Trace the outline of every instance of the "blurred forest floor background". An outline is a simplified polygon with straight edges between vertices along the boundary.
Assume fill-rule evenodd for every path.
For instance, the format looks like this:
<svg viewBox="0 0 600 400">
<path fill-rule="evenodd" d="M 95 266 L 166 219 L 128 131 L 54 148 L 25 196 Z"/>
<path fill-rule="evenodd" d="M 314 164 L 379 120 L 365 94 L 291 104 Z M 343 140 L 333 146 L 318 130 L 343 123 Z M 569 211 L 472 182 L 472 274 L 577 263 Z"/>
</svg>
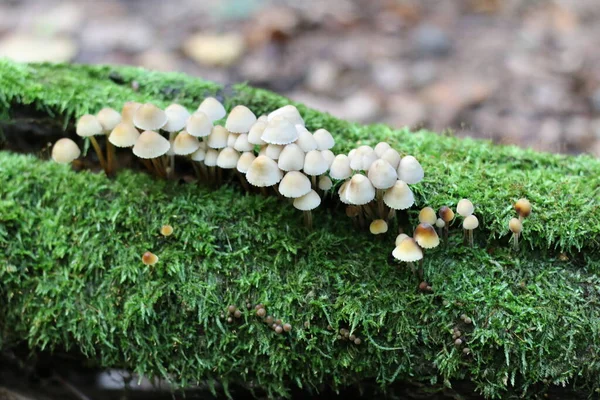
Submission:
<svg viewBox="0 0 600 400">
<path fill-rule="evenodd" d="M 179 71 L 223 83 L 247 81 L 251 85 L 268 88 L 344 119 L 366 123 L 381 122 L 397 127 L 427 128 L 438 131 L 452 129 L 457 135 L 479 137 L 546 151 L 575 154 L 585 152 L 600 156 L 600 4 L 597 0 L 379 0 L 311 0 L 295 1 L 225 0 L 78 0 L 67 1 L 53 0 L 5 0 L 0 3 L 0 55 L 23 61 L 62 61 L 131 64 L 164 71 Z"/>
</svg>

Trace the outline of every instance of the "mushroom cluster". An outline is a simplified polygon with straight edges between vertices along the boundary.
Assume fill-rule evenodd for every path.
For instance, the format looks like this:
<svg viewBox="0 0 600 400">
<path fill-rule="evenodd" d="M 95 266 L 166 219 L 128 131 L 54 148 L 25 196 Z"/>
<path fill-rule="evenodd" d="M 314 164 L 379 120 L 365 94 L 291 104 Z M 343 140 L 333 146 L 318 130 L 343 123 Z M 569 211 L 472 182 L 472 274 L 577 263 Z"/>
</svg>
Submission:
<svg viewBox="0 0 600 400">
<path fill-rule="evenodd" d="M 521 198 L 515 203 L 514 207 L 518 214 L 519 218 L 512 218 L 509 222 L 509 228 L 512 233 L 513 245 L 514 250 L 518 252 L 519 246 L 519 237 L 522 232 L 523 228 L 522 222 L 531 214 L 532 208 L 531 204 L 526 198 Z"/>
</svg>

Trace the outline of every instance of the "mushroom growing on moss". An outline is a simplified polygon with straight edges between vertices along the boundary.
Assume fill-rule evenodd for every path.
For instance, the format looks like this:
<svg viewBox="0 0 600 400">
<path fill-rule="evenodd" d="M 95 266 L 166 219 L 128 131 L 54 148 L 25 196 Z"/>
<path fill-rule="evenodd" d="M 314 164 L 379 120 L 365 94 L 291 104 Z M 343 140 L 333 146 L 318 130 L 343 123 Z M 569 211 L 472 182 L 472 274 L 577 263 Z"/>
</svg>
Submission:
<svg viewBox="0 0 600 400">
<path fill-rule="evenodd" d="M 415 268 L 413 263 L 423 259 L 423 254 L 422 250 L 415 241 L 413 238 L 407 237 L 400 241 L 400 242 L 395 248 L 392 253 L 393 257 L 399 260 L 407 263 L 413 272 L 415 274 Z M 419 279 L 423 281 L 423 274 L 421 270 L 419 270 Z"/>
<path fill-rule="evenodd" d="M 521 233 L 523 228 L 521 220 L 517 218 L 512 218 L 509 222 L 509 228 L 512 233 L 513 233 L 513 247 L 515 251 L 518 251 L 519 247 L 519 237 Z"/>
<path fill-rule="evenodd" d="M 144 131 L 137 140 L 133 148 L 133 154 L 142 159 L 150 159 L 154 168 L 154 172 L 161 177 L 166 177 L 165 163 L 162 157 L 171 148 L 169 141 L 155 131 Z"/>
<path fill-rule="evenodd" d="M 527 217 L 531 214 L 532 208 L 531 203 L 526 199 L 524 198 L 520 198 L 515 204 L 515 209 L 519 215 L 519 220 L 523 221 L 523 219 Z"/>
<path fill-rule="evenodd" d="M 430 207 L 424 207 L 420 212 L 418 218 L 420 223 L 425 223 L 431 225 L 435 225 L 437 218 L 435 211 Z"/>
<path fill-rule="evenodd" d="M 58 163 L 67 164 L 78 158 L 82 154 L 77 144 L 72 140 L 68 138 L 61 138 L 53 146 L 51 155 L 53 160 Z"/>
<path fill-rule="evenodd" d="M 94 136 L 103 134 L 103 130 L 102 126 L 98 120 L 95 116 L 90 114 L 86 114 L 81 117 L 78 121 L 76 127 L 76 133 L 80 136 L 89 138 L 90 142 L 92 145 L 95 151 L 101 166 L 104 171 L 108 174 L 109 172 L 105 158 L 101 149 L 97 141 Z"/>
<path fill-rule="evenodd" d="M 381 219 L 377 219 L 377 220 L 372 221 L 369 228 L 371 233 L 371 234 L 376 235 L 383 234 L 387 232 L 388 230 L 388 225 L 385 220 Z"/>
<path fill-rule="evenodd" d="M 415 241 L 417 242 L 419 246 L 425 249 L 428 249 L 436 247 L 439 245 L 439 238 L 435 230 L 431 224 L 427 223 L 421 223 L 416 228 L 413 236 Z"/>
<path fill-rule="evenodd" d="M 96 117 L 100 123 L 103 129 L 104 134 L 108 134 L 120 123 L 122 119 L 121 114 L 112 108 L 107 107 L 102 109 L 97 113 Z M 116 165 L 115 150 L 111 142 L 108 140 L 106 143 L 106 149 L 107 155 L 106 160 L 108 169 L 107 174 L 109 175 L 113 174 L 116 169 Z"/>
<path fill-rule="evenodd" d="M 226 122 L 225 127 L 229 132 L 236 133 L 248 133 L 252 127 L 257 121 L 255 114 L 248 108 L 242 105 L 238 105 L 232 109 L 227 118 Z"/>
<path fill-rule="evenodd" d="M 311 210 L 317 208 L 321 202 L 319 195 L 313 190 L 305 195 L 298 198 L 294 199 L 293 204 L 294 207 L 304 212 L 305 224 L 308 229 L 312 229 L 312 215 Z"/>
<path fill-rule="evenodd" d="M 443 228 L 444 228 L 444 239 L 446 242 L 448 238 L 449 226 L 455 215 L 451 208 L 450 208 L 446 206 L 441 206 L 438 212 L 439 217 L 442 219 L 445 224 Z"/>
<path fill-rule="evenodd" d="M 463 227 L 468 234 L 468 240 L 470 247 L 473 247 L 473 230 L 477 228 L 479 224 L 477 217 L 474 215 L 468 215 L 463 222 Z"/>
</svg>

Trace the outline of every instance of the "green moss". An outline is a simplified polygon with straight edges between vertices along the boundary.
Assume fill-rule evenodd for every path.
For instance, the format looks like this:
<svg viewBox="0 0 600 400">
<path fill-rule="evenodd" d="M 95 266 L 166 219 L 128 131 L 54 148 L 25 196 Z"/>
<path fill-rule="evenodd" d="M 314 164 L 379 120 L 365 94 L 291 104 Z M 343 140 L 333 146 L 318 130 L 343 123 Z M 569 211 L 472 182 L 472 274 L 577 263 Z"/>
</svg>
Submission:
<svg viewBox="0 0 600 400">
<path fill-rule="evenodd" d="M 600 387 L 600 365 L 596 351 L 600 342 L 600 280 L 597 276 L 600 227 L 598 204 L 600 162 L 591 158 L 558 156 L 421 132 L 395 131 L 383 126 L 362 127 L 301 107 L 309 128 L 326 127 L 336 136 L 338 152 L 360 143 L 373 144 L 382 139 L 420 159 L 427 173 L 424 183 L 415 186 L 419 206 L 454 204 L 463 196 L 473 199 L 483 227 L 476 235 L 477 246 L 471 250 L 460 243 L 462 234 L 456 227 L 449 246 L 426 253 L 424 272 L 434 287 L 434 295 L 420 295 L 408 268 L 389 259 L 394 235 L 380 241 L 354 229 L 343 213 L 317 210 L 312 234 L 301 227 L 301 215 L 274 198 L 243 194 L 235 187 L 210 188 L 156 181 L 143 174 L 124 171 L 114 180 L 25 156 L 0 151 L 0 348 L 25 338 L 32 349 L 75 348 L 102 366 L 124 366 L 144 374 L 168 377 L 180 385 L 209 379 L 226 384 L 252 381 L 270 393 L 285 394 L 293 385 L 338 387 L 374 377 L 383 385 L 395 380 L 444 381 L 467 378 L 489 397 L 506 397 L 506 390 L 518 394 L 537 383 L 573 383 L 587 393 Z M 245 103 L 259 114 L 286 103 L 283 97 L 241 85 L 229 90 L 179 74 L 162 74 L 131 68 L 49 65 L 19 65 L 0 61 L 0 115 L 10 115 L 13 105 L 29 104 L 66 120 L 108 104 L 118 108 L 126 100 L 153 101 L 161 106 L 175 100 L 192 108 L 205 94 L 225 94 L 228 105 Z M 269 313 L 294 325 L 291 334 L 277 335 L 248 311 L 231 325 L 218 317 L 230 303 L 243 306 L 247 302 L 265 304 Z M 525 223 L 525 250 L 517 255 L 510 251 L 505 227 L 512 213 L 511 203 L 522 195 L 531 199 L 535 211 Z M 359 347 L 337 339 L 327 326 L 351 328 L 364 340 Z M 452 328 L 458 323 L 473 354 L 465 357 L 453 344 Z M 135 80 L 141 85 L 138 93 L 107 78 L 116 71 L 125 83 Z M 161 258 L 155 267 L 145 267 L 139 259 L 149 249 Z M 174 236 L 164 239 L 158 231 L 165 222 L 174 226 Z M 465 312 L 474 322 L 466 327 L 459 317 Z"/>
</svg>

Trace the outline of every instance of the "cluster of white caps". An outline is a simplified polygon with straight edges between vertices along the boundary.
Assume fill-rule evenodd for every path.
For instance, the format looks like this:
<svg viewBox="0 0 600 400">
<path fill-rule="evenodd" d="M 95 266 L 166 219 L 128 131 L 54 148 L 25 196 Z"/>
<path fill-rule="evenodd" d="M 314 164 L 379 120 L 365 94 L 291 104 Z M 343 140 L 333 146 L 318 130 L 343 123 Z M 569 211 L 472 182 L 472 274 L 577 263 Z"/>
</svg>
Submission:
<svg viewBox="0 0 600 400">
<path fill-rule="evenodd" d="M 310 211 L 321 204 L 321 195 L 332 188 L 335 180 L 344 180 L 338 192 L 342 203 L 358 206 L 365 206 L 375 199 L 391 209 L 399 210 L 409 208 L 414 202 L 413 194 L 407 185 L 419 182 L 424 174 L 420 163 L 412 156 L 403 157 L 386 143 L 380 143 L 374 148 L 362 146 L 346 154 L 335 155 L 331 150 L 335 144 L 334 138 L 326 129 L 319 129 L 312 133 L 307 130 L 303 119 L 296 107 L 289 104 L 259 118 L 246 106 L 238 105 L 227 114 L 223 104 L 210 96 L 192 113 L 179 104 L 172 104 L 163 110 L 151 103 L 127 102 L 120 113 L 110 108 L 105 108 L 95 115 L 86 114 L 78 120 L 76 131 L 79 136 L 89 137 L 105 170 L 110 174 L 115 168 L 114 147 L 132 148 L 133 154 L 143 160 L 148 168 L 159 176 L 168 177 L 173 175 L 175 156 L 186 157 L 199 175 L 209 178 L 218 170 L 231 170 L 239 176 L 243 183 L 262 188 L 273 187 L 280 196 L 293 199 L 293 206 L 302 211 Z M 56 162 L 71 162 L 81 154 L 77 145 L 68 139 L 61 139 L 54 146 L 52 155 Z M 107 135 L 107 155 L 106 160 L 94 136 Z M 216 123 L 225 118 L 225 124 Z"/>
</svg>

